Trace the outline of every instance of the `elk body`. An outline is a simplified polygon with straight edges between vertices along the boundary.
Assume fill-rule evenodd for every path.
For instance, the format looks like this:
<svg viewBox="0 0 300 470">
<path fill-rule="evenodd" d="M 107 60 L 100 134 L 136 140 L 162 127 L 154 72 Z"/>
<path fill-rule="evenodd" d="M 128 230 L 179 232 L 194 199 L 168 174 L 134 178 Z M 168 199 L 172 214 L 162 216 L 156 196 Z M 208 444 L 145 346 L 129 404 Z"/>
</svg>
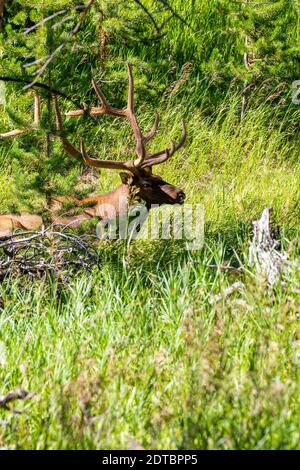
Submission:
<svg viewBox="0 0 300 470">
<path fill-rule="evenodd" d="M 183 204 L 185 197 L 183 190 L 163 180 L 160 176 L 153 174 L 152 170 L 153 166 L 165 162 L 184 144 L 186 137 L 186 131 L 184 121 L 182 121 L 182 137 L 178 143 L 171 142 L 170 147 L 151 154 L 146 148 L 146 144 L 155 136 L 158 127 L 159 117 L 156 112 L 153 126 L 147 134 L 143 134 L 138 124 L 134 110 L 134 86 L 131 67 L 128 63 L 128 74 L 129 86 L 127 107 L 122 109 L 112 107 L 108 102 L 95 81 L 91 82 L 100 102 L 100 106 L 91 108 L 90 115 L 97 116 L 106 114 L 127 119 L 133 132 L 136 143 L 136 158 L 131 161 L 102 160 L 90 157 L 86 152 L 84 142 L 81 137 L 79 150 L 62 135 L 63 126 L 61 113 L 56 96 L 53 97 L 56 117 L 56 132 L 55 137 L 59 138 L 65 151 L 72 157 L 81 157 L 88 166 L 96 168 L 119 170 L 122 184 L 107 194 L 80 199 L 61 197 L 53 197 L 51 204 L 51 219 L 53 224 L 74 227 L 79 226 L 83 221 L 96 217 L 103 220 L 113 217 L 119 217 L 127 214 L 129 209 L 133 193 L 136 201 L 144 201 L 149 211 L 152 205 L 173 204 Z M 14 137 L 24 132 L 34 129 L 34 126 L 24 129 L 17 129 L 4 134 L 0 134 L 1 138 Z M 40 98 L 35 97 L 34 123 L 37 124 L 40 118 Z M 71 204 L 73 208 L 67 211 L 64 216 L 57 215 L 66 201 Z M 67 116 L 83 116 L 85 111 L 81 109 L 66 113 Z M 0 234 L 4 221 L 1 217 L 17 217 L 12 215 L 0 216 Z M 81 208 L 80 214 L 74 214 L 74 208 L 78 213 L 78 208 Z M 22 226 L 26 228 L 26 222 Z"/>
</svg>

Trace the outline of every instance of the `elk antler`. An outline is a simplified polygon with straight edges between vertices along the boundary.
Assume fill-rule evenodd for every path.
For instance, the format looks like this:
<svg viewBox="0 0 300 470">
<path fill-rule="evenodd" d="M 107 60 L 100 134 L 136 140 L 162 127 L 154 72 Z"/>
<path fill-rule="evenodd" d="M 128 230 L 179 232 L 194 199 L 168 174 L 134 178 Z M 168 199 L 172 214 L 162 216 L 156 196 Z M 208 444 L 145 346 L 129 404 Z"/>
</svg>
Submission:
<svg viewBox="0 0 300 470">
<path fill-rule="evenodd" d="M 145 167 L 159 164 L 164 162 L 170 158 L 184 143 L 186 139 L 186 132 L 185 121 L 183 120 L 181 121 L 182 129 L 182 136 L 180 140 L 176 145 L 174 141 L 171 141 L 171 149 L 166 149 L 147 156 L 145 160 L 142 165 L 142 167 Z"/>
<path fill-rule="evenodd" d="M 99 160 L 92 159 L 87 156 L 84 146 L 83 139 L 80 139 L 80 151 L 69 141 L 62 135 L 63 126 L 62 121 L 61 111 L 57 99 L 57 98 L 54 94 L 53 97 L 54 105 L 56 117 L 56 126 L 57 134 L 53 136 L 60 139 L 64 149 L 67 153 L 73 157 L 82 157 L 87 165 L 92 166 L 105 168 L 112 169 L 129 170 L 131 162 L 121 161 Z M 94 160 L 98 163 L 94 164 L 93 163 Z"/>
<path fill-rule="evenodd" d="M 107 101 L 105 97 L 95 80 L 92 80 L 92 84 L 101 104 L 101 107 L 92 107 L 90 111 L 91 115 L 96 116 L 106 114 L 127 118 L 135 136 L 136 144 L 136 150 L 137 158 L 133 161 L 123 161 L 101 160 L 88 157 L 85 151 L 84 143 L 82 139 L 80 146 L 82 155 L 86 163 L 92 167 L 129 170 L 133 172 L 139 168 L 143 168 L 162 163 L 172 156 L 184 143 L 186 138 L 186 130 L 184 122 L 182 120 L 182 129 L 183 131 L 181 140 L 176 144 L 171 141 L 171 148 L 167 149 L 151 154 L 146 150 L 145 145 L 149 140 L 153 138 L 156 133 L 158 127 L 159 119 L 158 113 L 155 114 L 154 124 L 149 132 L 145 135 L 143 135 L 137 121 L 134 110 L 134 85 L 132 73 L 132 66 L 127 63 L 129 87 L 127 107 L 122 109 L 112 107 Z M 80 116 L 84 114 L 84 110 L 80 109 L 66 113 L 69 116 Z M 66 143 L 62 141 L 65 149 L 69 154 L 73 155 L 75 154 L 66 149 Z M 79 152 L 75 149 L 77 153 Z"/>
<path fill-rule="evenodd" d="M 34 117 L 33 124 L 32 126 L 28 126 L 21 129 L 15 129 L 11 131 L 4 133 L 0 133 L 0 138 L 10 138 L 8 137 L 14 138 L 26 132 L 32 131 L 36 130 L 34 129 L 39 125 L 41 113 L 41 109 L 40 96 L 36 93 L 34 93 Z"/>
<path fill-rule="evenodd" d="M 53 95 L 53 99 L 55 111 L 56 119 L 56 129 L 58 133 L 58 137 L 59 137 L 62 143 L 63 147 L 66 152 L 67 153 L 74 157 L 80 157 L 81 153 L 65 138 L 61 135 L 62 129 L 63 131 L 62 118 L 60 108 L 58 104 L 57 97 L 56 95 Z"/>
</svg>

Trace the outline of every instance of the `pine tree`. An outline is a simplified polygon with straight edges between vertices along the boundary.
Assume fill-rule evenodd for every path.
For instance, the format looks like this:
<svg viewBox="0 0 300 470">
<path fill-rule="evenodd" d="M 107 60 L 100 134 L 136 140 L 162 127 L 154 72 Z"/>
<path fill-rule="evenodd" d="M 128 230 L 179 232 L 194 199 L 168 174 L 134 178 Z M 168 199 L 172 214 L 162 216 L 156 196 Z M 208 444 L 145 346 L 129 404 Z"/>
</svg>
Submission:
<svg viewBox="0 0 300 470">
<path fill-rule="evenodd" d="M 206 114 L 217 114 L 220 106 L 224 109 L 232 96 L 243 94 L 245 112 L 252 107 L 271 106 L 279 125 L 294 136 L 299 122 L 299 106 L 293 105 L 291 99 L 292 83 L 299 78 L 299 0 L 242 1 L 238 0 L 174 0 L 173 5 L 185 22 L 156 0 L 143 0 L 146 11 L 133 0 L 95 0 L 93 7 L 76 34 L 70 38 L 70 34 L 87 2 L 72 0 L 14 0 L 5 3 L 4 21 L 0 22 L 0 75 L 22 78 L 31 81 L 36 77 L 45 84 L 57 89 L 81 103 L 95 104 L 95 97 L 90 85 L 92 77 L 102 82 L 102 87 L 109 100 L 117 106 L 123 106 L 126 93 L 126 74 L 124 62 L 129 59 L 137 70 L 136 83 L 138 90 L 137 108 L 141 110 L 141 118 L 146 124 L 156 108 L 166 106 L 192 110 L 201 107 Z M 54 130 L 54 122 L 49 93 L 39 88 L 43 106 L 42 119 L 40 128 L 13 141 L 0 141 L 0 152 L 7 154 L 5 171 L 10 174 L 9 185 L 3 191 L 9 191 L 10 197 L 0 201 L 0 209 L 19 210 L 24 207 L 35 212 L 44 210 L 47 198 L 54 194 L 86 194 L 93 188 L 78 181 L 78 177 L 84 170 L 80 161 L 70 159 L 62 150 L 60 144 L 50 138 Z M 96 126 L 92 120 L 85 118 L 81 120 L 65 120 L 64 132 L 74 145 L 78 145 L 79 135 L 84 137 L 93 149 L 99 149 L 99 142 L 108 155 L 117 153 L 127 145 L 127 128 L 125 124 L 111 125 L 111 121 L 104 119 Z M 0 103 L 0 131 L 31 124 L 33 93 L 31 89 L 24 90 L 22 84 L 5 82 L 5 105 Z M 48 58 L 65 42 L 65 47 L 59 49 L 42 73 L 38 76 Z M 60 99 L 62 109 L 67 110 L 73 106 L 69 101 Z M 244 54 L 248 60 L 245 68 Z"/>
</svg>

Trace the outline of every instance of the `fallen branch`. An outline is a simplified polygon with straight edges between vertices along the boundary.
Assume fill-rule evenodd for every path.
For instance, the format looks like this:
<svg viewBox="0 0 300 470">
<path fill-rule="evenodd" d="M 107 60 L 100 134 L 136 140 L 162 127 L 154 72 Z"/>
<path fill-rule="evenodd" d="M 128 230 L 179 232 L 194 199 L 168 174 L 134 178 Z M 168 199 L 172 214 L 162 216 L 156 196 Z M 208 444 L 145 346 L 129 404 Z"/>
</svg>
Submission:
<svg viewBox="0 0 300 470">
<path fill-rule="evenodd" d="M 147 15 L 154 26 L 154 29 L 155 27 L 157 33 L 160 33 L 161 30 L 152 14 L 150 12 L 144 5 L 140 0 L 133 0 L 134 2 L 138 4 L 138 5 Z"/>
<path fill-rule="evenodd" d="M 170 4 L 165 0 L 156 0 L 159 2 L 167 9 L 178 19 L 184 24 L 190 28 L 192 30 L 194 30 L 191 26 L 178 12 L 174 10 Z"/>
<path fill-rule="evenodd" d="M 16 232 L 0 239 L 0 280 L 9 275 L 27 274 L 33 276 L 41 277 L 52 272 L 58 280 L 66 280 L 65 276 L 71 269 L 82 270 L 91 272 L 92 268 L 99 265 L 97 254 L 83 238 L 71 233 L 53 231 L 49 229 L 33 232 Z"/>
<path fill-rule="evenodd" d="M 9 410 L 8 404 L 16 400 L 26 400 L 31 398 L 35 396 L 37 394 L 29 392 L 28 392 L 24 390 L 19 390 L 15 391 L 11 391 L 6 394 L 7 395 L 0 396 L 0 407 Z"/>
<path fill-rule="evenodd" d="M 159 25 L 152 14 L 150 12 L 140 0 L 133 0 L 146 14 L 147 15 L 154 26 L 155 30 L 158 35 L 156 38 L 150 38 L 153 40 L 158 38 L 162 38 L 161 33 L 163 29 L 170 20 L 175 16 L 179 17 L 181 19 L 178 14 L 176 16 L 176 12 L 172 10 L 170 15 L 166 18 L 160 26 Z M 164 5 L 166 9 L 170 9 L 165 5 Z"/>
<path fill-rule="evenodd" d="M 242 282 L 238 281 L 236 282 L 230 286 L 224 289 L 223 289 L 221 293 L 214 296 L 210 301 L 211 304 L 218 302 L 223 299 L 225 299 L 233 293 L 237 291 L 240 291 L 244 286 Z"/>
</svg>

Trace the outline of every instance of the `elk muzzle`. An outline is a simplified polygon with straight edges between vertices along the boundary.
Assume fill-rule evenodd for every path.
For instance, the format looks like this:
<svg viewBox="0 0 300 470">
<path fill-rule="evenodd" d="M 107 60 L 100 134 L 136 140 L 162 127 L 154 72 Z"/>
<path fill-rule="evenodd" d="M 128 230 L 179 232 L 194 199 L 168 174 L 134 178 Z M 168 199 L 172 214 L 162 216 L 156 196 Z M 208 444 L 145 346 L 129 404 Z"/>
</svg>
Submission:
<svg viewBox="0 0 300 470">
<path fill-rule="evenodd" d="M 163 195 L 162 199 L 162 204 L 183 204 L 186 196 L 182 189 L 179 188 L 171 184 L 166 183 L 161 186 L 160 189 L 162 191 Z"/>
</svg>

